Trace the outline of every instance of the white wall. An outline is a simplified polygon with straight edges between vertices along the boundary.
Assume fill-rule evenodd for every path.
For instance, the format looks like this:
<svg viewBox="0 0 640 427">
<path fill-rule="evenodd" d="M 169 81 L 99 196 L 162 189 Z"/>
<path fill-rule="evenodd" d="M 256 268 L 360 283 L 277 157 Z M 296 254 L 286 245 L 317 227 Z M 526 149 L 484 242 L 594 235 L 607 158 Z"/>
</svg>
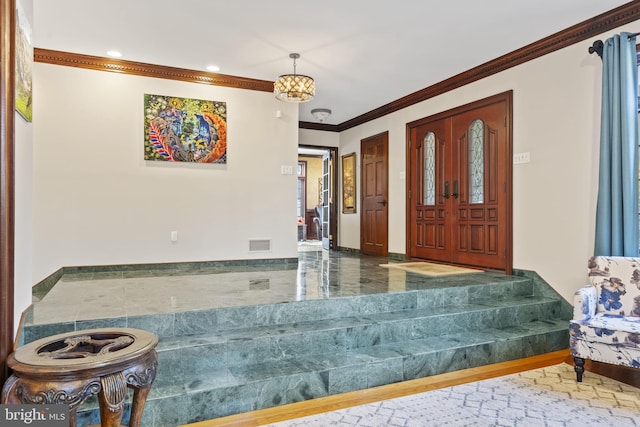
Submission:
<svg viewBox="0 0 640 427">
<path fill-rule="evenodd" d="M 36 282 L 62 266 L 106 264 L 187 261 L 296 256 L 295 215 L 295 176 L 280 176 L 280 165 L 296 165 L 296 145 L 340 146 L 340 155 L 360 151 L 360 139 L 389 131 L 389 251 L 395 253 L 405 253 L 405 127 L 408 122 L 508 90 L 514 90 L 513 125 L 514 152 L 531 152 L 531 163 L 514 165 L 514 268 L 535 270 L 569 301 L 574 291 L 586 281 L 586 262 L 593 250 L 598 155 L 601 61 L 586 51 L 595 38 L 604 39 L 619 31 L 634 31 L 634 23 L 338 134 L 297 129 L 297 106 L 278 103 L 271 94 L 39 64 L 35 65 L 34 135 L 33 278 Z M 153 93 L 227 101 L 229 113 L 229 162 L 226 167 L 150 163 L 142 160 L 142 94 Z M 338 246 L 359 248 L 359 215 L 340 215 Z M 247 252 L 248 238 L 273 238 L 273 253 L 256 255 Z M 169 231 L 178 230 L 180 240 L 174 245 L 169 240 Z M 283 110 L 283 118 L 275 119 L 276 109 Z"/>
<path fill-rule="evenodd" d="M 14 330 L 17 331 L 22 313 L 31 303 L 32 269 L 32 197 L 33 149 L 33 125 L 22 118 L 19 114 L 15 112 L 15 192 L 14 271 Z M 33 0 L 18 0 L 29 22 L 33 23 Z"/>
<path fill-rule="evenodd" d="M 304 145 L 324 147 L 338 147 L 340 140 L 338 132 L 328 132 L 315 130 L 305 129 L 299 129 L 299 144 Z"/>
<path fill-rule="evenodd" d="M 406 123 L 452 108 L 505 91 L 513 90 L 513 135 L 514 153 L 531 152 L 531 163 L 514 165 L 513 178 L 514 268 L 536 271 L 570 302 L 576 289 L 586 283 L 586 262 L 593 252 L 598 167 L 601 61 L 596 55 L 589 55 L 587 49 L 596 38 L 603 40 L 620 31 L 637 31 L 638 25 L 633 23 L 584 42 L 574 45 L 376 120 L 341 133 L 340 144 L 342 152 L 360 151 L 360 140 L 384 131 L 389 130 L 389 252 L 405 253 L 405 203 L 406 181 L 400 176 L 406 169 Z M 341 214 L 340 231 L 340 246 L 359 248 L 359 216 Z"/>
<path fill-rule="evenodd" d="M 34 258 L 33 280 L 37 282 L 63 266 L 99 265 L 296 257 L 296 175 L 281 175 L 281 165 L 296 166 L 298 137 L 298 105 L 279 102 L 269 93 L 150 78 L 37 63 L 34 72 L 34 117 L 34 167 L 33 236 Z M 228 109 L 227 165 L 173 164 L 143 161 L 143 97 L 144 93 L 224 101 Z M 249 252 L 249 239 L 272 239 L 272 252 Z M 170 231 L 178 231 L 178 242 L 170 242 Z M 282 110 L 282 118 L 276 118 L 276 110 Z"/>
</svg>

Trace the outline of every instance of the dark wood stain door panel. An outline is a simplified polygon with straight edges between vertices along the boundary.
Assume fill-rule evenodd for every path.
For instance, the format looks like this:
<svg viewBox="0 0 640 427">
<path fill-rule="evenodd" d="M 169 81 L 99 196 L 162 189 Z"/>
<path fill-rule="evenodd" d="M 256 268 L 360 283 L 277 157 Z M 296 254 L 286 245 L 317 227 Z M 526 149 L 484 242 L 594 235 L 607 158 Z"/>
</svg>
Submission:
<svg viewBox="0 0 640 427">
<path fill-rule="evenodd" d="M 362 173 L 361 184 L 361 253 L 366 255 L 383 256 L 388 256 L 388 134 L 387 132 L 361 140 L 361 169 Z"/>
<path fill-rule="evenodd" d="M 451 122 L 446 120 L 440 120 L 419 127 L 411 132 L 412 140 L 415 140 L 415 152 L 411 159 L 410 180 L 416 187 L 409 192 L 414 198 L 415 220 L 409 223 L 413 238 L 414 251 L 412 256 L 436 259 L 442 257 L 442 253 L 448 250 L 450 235 L 446 227 L 446 207 L 445 188 L 446 176 L 450 167 L 448 148 L 446 142 L 451 131 L 450 126 Z M 435 177 L 435 188 L 430 200 L 426 193 L 423 171 L 429 168 L 433 168 Z M 425 152 L 431 149 L 434 153 L 435 162 L 431 164 L 425 164 Z M 427 142 L 427 134 L 431 135 L 431 147 Z"/>
<path fill-rule="evenodd" d="M 511 193 L 511 131 L 510 127 L 511 93 L 509 92 L 408 124 L 407 241 L 407 253 L 409 257 L 502 270 L 511 272 L 511 226 L 512 222 Z"/>
</svg>

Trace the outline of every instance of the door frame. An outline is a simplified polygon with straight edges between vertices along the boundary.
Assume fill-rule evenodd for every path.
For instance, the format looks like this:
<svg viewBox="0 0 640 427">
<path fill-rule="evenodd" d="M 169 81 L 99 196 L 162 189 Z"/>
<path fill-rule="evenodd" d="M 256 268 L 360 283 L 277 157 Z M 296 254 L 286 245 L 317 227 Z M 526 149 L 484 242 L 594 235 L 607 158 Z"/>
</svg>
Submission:
<svg viewBox="0 0 640 427">
<path fill-rule="evenodd" d="M 385 242 L 386 242 L 382 256 L 388 256 L 389 252 L 389 247 L 388 243 L 389 237 L 389 130 L 361 139 L 360 144 L 360 153 L 359 157 L 360 161 L 360 206 L 360 253 L 364 253 L 364 237 L 363 235 L 365 227 L 364 191 L 365 187 L 365 170 L 363 166 L 363 145 L 368 142 L 375 139 L 382 138 L 384 142 L 386 155 L 385 162 L 385 174 L 386 178 L 385 189 L 386 190 L 385 197 L 386 204 L 385 208 L 386 218 L 386 223 L 387 227 L 384 231 L 386 234 Z"/>
<path fill-rule="evenodd" d="M 329 250 L 337 250 L 338 234 L 338 204 L 336 199 L 338 186 L 337 160 L 338 156 L 338 147 L 309 145 L 307 144 L 299 144 L 298 148 L 328 151 L 330 155 L 330 183 L 329 224 Z"/>
<path fill-rule="evenodd" d="M 15 106 L 14 98 L 15 82 L 15 56 L 16 4 L 15 0 L 0 1 L 0 25 L 2 36 L 0 40 L 0 103 L 0 184 L 0 385 L 8 378 L 9 371 L 5 361 L 14 348 L 14 278 L 15 226 Z"/>
<path fill-rule="evenodd" d="M 411 129 L 435 121 L 500 102 L 505 102 L 506 108 L 505 126 L 508 162 L 505 166 L 507 179 L 505 192 L 506 202 L 505 264 L 505 274 L 511 275 L 513 268 L 513 145 L 513 89 L 489 97 L 478 100 L 410 122 L 406 124 L 406 183 L 405 200 L 406 204 L 405 247 L 406 259 L 420 259 L 408 256 L 411 252 L 410 243 L 411 231 L 410 227 L 411 213 L 411 158 L 412 154 L 411 139 Z"/>
</svg>

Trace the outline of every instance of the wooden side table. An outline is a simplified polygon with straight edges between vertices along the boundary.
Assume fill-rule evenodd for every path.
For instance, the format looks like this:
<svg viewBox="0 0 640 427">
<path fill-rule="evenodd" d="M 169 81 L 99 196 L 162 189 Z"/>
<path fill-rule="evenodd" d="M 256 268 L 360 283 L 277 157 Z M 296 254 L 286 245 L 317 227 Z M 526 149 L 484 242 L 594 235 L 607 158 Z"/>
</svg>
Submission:
<svg viewBox="0 0 640 427">
<path fill-rule="evenodd" d="M 97 394 L 99 403 L 101 426 L 115 427 L 120 426 L 128 386 L 134 389 L 129 427 L 138 427 L 146 400 L 157 371 L 157 354 L 155 350 L 158 340 L 154 334 L 142 330 L 127 328 L 107 328 L 78 331 L 47 337 L 20 347 L 7 358 L 7 365 L 14 372 L 3 387 L 1 400 L 3 404 L 69 404 L 70 426 L 76 427 L 76 408 L 90 397 Z"/>
</svg>

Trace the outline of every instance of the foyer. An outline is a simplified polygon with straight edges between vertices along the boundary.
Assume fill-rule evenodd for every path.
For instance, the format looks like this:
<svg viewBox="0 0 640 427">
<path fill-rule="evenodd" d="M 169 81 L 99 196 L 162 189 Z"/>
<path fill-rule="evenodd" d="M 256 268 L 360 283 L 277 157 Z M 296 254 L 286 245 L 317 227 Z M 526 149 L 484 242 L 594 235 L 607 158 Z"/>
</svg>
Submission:
<svg viewBox="0 0 640 427">
<path fill-rule="evenodd" d="M 492 272 L 430 277 L 379 267 L 393 259 L 362 256 L 350 252 L 328 251 L 312 245 L 302 245 L 297 262 L 253 262 L 185 265 L 173 270 L 94 269 L 67 273 L 32 306 L 20 338 L 24 343 L 56 333 L 99 327 L 129 327 L 145 329 L 158 335 L 159 371 L 143 415 L 144 426 L 175 426 L 474 367 L 551 352 L 567 348 L 570 306 L 534 272 L 516 271 L 513 276 Z M 78 412 L 78 426 L 98 423 L 97 405 L 90 400 Z"/>
</svg>

